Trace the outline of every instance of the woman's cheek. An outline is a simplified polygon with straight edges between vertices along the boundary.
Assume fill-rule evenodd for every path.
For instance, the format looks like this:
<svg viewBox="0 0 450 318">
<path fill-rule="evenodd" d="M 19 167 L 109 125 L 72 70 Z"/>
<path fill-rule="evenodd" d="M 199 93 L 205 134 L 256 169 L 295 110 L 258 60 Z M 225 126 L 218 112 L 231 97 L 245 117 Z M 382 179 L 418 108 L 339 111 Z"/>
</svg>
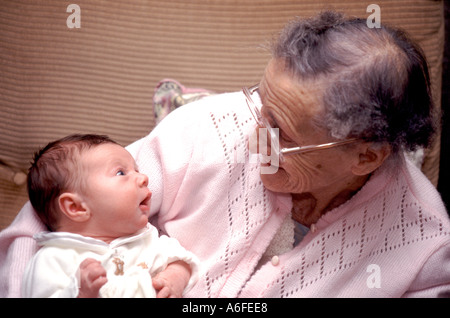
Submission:
<svg viewBox="0 0 450 318">
<path fill-rule="evenodd" d="M 299 159 L 289 158 L 278 170 L 275 174 L 266 174 L 268 175 L 261 174 L 261 178 L 265 186 L 269 189 L 276 192 L 291 193 L 300 193 L 307 192 L 311 190 L 319 170 L 313 168 L 313 166 L 306 161 Z"/>
</svg>

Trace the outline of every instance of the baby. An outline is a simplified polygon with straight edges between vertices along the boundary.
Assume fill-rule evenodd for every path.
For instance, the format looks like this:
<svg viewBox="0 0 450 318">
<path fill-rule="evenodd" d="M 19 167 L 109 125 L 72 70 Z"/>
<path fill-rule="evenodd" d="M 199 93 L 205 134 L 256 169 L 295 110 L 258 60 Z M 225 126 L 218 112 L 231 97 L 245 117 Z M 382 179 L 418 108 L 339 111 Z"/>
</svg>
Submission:
<svg viewBox="0 0 450 318">
<path fill-rule="evenodd" d="M 149 177 L 140 173 L 134 160 L 127 150 L 106 136 L 90 135 L 72 135 L 50 143 L 36 154 L 28 175 L 28 190 L 30 201 L 40 218 L 50 230 L 34 236 L 40 248 L 28 265 L 24 275 L 22 293 L 26 297 L 179 297 L 195 283 L 198 274 L 198 261 L 194 255 L 183 248 L 175 239 L 158 235 L 157 229 L 148 223 L 151 193 L 147 187 Z"/>
</svg>

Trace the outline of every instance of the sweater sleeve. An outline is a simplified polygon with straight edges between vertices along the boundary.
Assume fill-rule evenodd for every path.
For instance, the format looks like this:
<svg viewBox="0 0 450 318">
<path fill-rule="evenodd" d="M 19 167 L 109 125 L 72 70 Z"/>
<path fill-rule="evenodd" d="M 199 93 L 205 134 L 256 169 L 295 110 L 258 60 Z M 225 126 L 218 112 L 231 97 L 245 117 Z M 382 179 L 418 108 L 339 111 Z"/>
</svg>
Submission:
<svg viewBox="0 0 450 318">
<path fill-rule="evenodd" d="M 150 272 L 153 277 L 158 273 L 162 271 L 166 268 L 168 264 L 178 261 L 182 261 L 186 263 L 190 266 L 191 272 L 191 276 L 188 284 L 185 289 L 185 292 L 189 291 L 198 280 L 199 272 L 199 261 L 196 256 L 192 253 L 183 248 L 180 244 L 176 239 L 172 238 L 163 235 L 157 238 L 157 251 L 156 256 L 153 262 L 153 266 L 150 268 Z"/>
<path fill-rule="evenodd" d="M 23 271 L 31 258 L 37 250 L 37 246 L 32 235 L 45 230 L 45 226 L 36 215 L 29 201 L 23 207 L 11 225 L 0 233 L 0 297 L 11 297 L 16 298 L 21 296 L 21 288 Z"/>
<path fill-rule="evenodd" d="M 450 298 L 450 242 L 448 242 L 431 255 L 424 265 L 409 289 L 404 295 L 404 297 L 417 298 Z"/>
</svg>

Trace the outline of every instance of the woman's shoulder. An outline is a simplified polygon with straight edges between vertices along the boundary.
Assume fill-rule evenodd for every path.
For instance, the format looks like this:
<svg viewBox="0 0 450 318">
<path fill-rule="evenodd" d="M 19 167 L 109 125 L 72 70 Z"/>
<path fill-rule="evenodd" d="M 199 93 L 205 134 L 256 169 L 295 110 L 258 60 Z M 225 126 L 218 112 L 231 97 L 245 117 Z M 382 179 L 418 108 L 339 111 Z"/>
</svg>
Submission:
<svg viewBox="0 0 450 318">
<path fill-rule="evenodd" d="M 171 154 L 180 153 L 182 157 L 190 157 L 195 148 L 204 153 L 207 149 L 212 151 L 225 145 L 226 149 L 235 147 L 236 139 L 247 135 L 254 127 L 254 122 L 246 103 L 244 95 L 238 91 L 233 93 L 225 93 L 206 97 L 202 99 L 182 106 L 173 111 L 164 118 L 143 141 L 139 142 L 134 148 L 141 146 L 143 142 L 147 144 L 158 145 L 159 149 L 167 148 Z"/>
<path fill-rule="evenodd" d="M 241 116 L 241 114 L 249 114 L 244 95 L 240 92 L 232 92 L 208 96 L 196 101 L 184 105 L 177 108 L 165 117 L 155 128 L 155 130 L 163 129 L 170 125 L 171 130 L 175 127 L 188 127 L 192 128 L 199 125 L 207 119 L 215 116 L 220 117 L 228 115 Z"/>
<path fill-rule="evenodd" d="M 450 226 L 449 216 L 440 194 L 436 188 L 417 166 L 407 158 L 405 156 L 402 167 L 402 173 L 405 179 L 404 189 L 408 191 L 416 204 L 419 205 L 424 212 L 440 219 L 446 224 Z"/>
</svg>

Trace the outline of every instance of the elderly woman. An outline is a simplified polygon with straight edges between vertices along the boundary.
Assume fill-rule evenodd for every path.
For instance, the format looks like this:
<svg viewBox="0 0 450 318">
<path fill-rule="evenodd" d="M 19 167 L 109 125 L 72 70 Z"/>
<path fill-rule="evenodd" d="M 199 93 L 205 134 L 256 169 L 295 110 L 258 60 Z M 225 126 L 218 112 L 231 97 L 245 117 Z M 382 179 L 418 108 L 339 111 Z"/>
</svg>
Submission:
<svg viewBox="0 0 450 318">
<path fill-rule="evenodd" d="M 422 53 L 403 33 L 386 27 L 368 28 L 365 20 L 348 19 L 337 13 L 325 12 L 314 18 L 294 21 L 286 26 L 273 49 L 273 55 L 259 84 L 241 92 L 213 96 L 183 107 L 172 113 L 146 137 L 129 146 L 129 150 L 136 159 L 141 171 L 149 175 L 149 187 L 153 193 L 151 221 L 165 233 L 177 239 L 201 259 L 203 267 L 200 280 L 187 296 L 196 297 L 354 297 L 448 296 L 450 292 L 450 226 L 448 216 L 438 193 L 421 172 L 404 156 L 404 152 L 429 145 L 434 125 L 427 66 Z M 17 288 L 23 265 L 35 248 L 29 236 L 41 227 L 27 204 L 12 226 L 3 233 L 0 243 L 13 242 L 4 258 L 1 271 L 10 274 L 9 291 Z M 257 135 L 267 138 L 270 149 L 264 151 L 259 164 L 248 148 L 264 150 L 263 138 L 255 145 L 252 135 L 256 128 Z"/>
</svg>

